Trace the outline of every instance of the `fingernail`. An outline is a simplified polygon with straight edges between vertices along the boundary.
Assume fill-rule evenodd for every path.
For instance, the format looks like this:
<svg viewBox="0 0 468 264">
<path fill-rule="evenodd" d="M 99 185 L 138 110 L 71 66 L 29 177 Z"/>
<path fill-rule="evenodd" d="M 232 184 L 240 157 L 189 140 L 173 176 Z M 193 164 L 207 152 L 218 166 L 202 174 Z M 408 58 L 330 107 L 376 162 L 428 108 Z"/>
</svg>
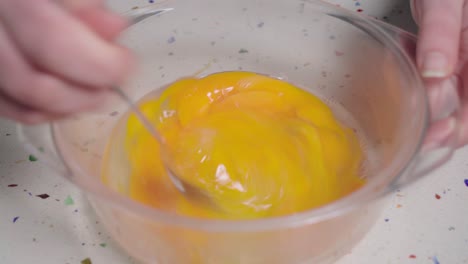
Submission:
<svg viewBox="0 0 468 264">
<path fill-rule="evenodd" d="M 447 57 L 443 54 L 439 52 L 429 52 L 425 57 L 422 67 L 422 76 L 428 78 L 441 78 L 445 77 L 449 74 L 448 63 Z"/>
</svg>

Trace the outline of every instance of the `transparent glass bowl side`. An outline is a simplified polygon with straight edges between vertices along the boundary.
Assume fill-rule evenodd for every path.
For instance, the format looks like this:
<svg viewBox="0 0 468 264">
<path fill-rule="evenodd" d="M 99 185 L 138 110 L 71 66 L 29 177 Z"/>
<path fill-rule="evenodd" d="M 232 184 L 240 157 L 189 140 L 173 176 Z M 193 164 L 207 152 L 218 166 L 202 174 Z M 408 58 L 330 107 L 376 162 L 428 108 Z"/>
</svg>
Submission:
<svg viewBox="0 0 468 264">
<path fill-rule="evenodd" d="M 363 25 L 373 30 L 372 35 L 324 13 L 318 13 L 315 8 L 313 12 L 319 22 L 313 29 L 323 30 L 325 24 L 332 28 L 335 24 L 347 34 L 343 40 L 356 41 L 346 45 L 339 41 L 327 42 L 322 46 L 329 46 L 326 51 L 318 52 L 324 61 L 335 56 L 334 63 L 324 63 L 323 68 L 337 65 L 338 68 L 329 69 L 328 74 L 340 76 L 332 79 L 322 77 L 323 71 L 316 68 L 306 69 L 300 73 L 295 73 L 294 66 L 270 62 L 283 59 L 267 58 L 260 64 L 262 68 L 255 70 L 258 56 L 246 61 L 245 55 L 236 48 L 231 48 L 232 55 L 216 57 L 218 53 L 226 54 L 226 48 L 223 44 L 221 51 L 208 54 L 220 63 L 220 58 L 226 58 L 236 65 L 227 69 L 242 67 L 248 70 L 268 72 L 272 75 L 286 78 L 294 83 L 307 87 L 306 83 L 314 83 L 312 92 L 317 93 L 325 98 L 339 103 L 350 109 L 365 133 L 374 145 L 379 145 L 377 153 L 381 162 L 369 183 L 372 184 L 381 178 L 382 182 L 394 180 L 410 162 L 412 157 L 417 151 L 427 123 L 427 110 L 425 92 L 417 77 L 411 70 L 412 66 L 409 58 L 402 57 L 404 53 L 387 34 L 380 30 L 373 22 L 363 21 Z M 55 124 L 55 139 L 67 164 L 75 171 L 94 181 L 101 172 L 101 166 L 95 159 L 103 153 L 110 132 L 118 119 L 126 110 L 126 105 L 121 103 L 113 104 L 111 108 L 73 120 Z M 172 69 L 167 70 L 176 76 L 167 80 L 172 80 L 187 74 L 191 70 L 177 70 L 178 66 L 198 68 L 201 63 L 187 63 L 177 59 L 153 60 L 169 50 L 160 46 L 167 41 L 161 39 L 159 32 L 155 38 L 160 42 L 141 40 L 142 34 L 157 26 L 163 16 L 152 19 L 131 29 L 125 43 L 133 49 L 141 56 L 143 65 L 141 70 L 133 82 L 123 88 L 136 88 L 128 91 L 137 98 L 160 85 L 155 83 L 167 84 L 155 73 L 162 63 Z M 218 67 L 213 66 L 201 73 L 206 74 L 223 70 L 229 62 Z M 76 145 L 87 148 L 89 153 L 94 151 L 96 155 L 79 153 L 76 149 Z M 340 52 L 350 55 L 342 60 L 335 52 Z M 327 29 L 326 34 L 316 33 L 327 38 L 333 35 Z M 147 52 L 161 52 L 150 57 Z M 412 116 L 405 115 L 407 110 L 411 110 Z M 203 54 L 196 48 L 194 53 Z M 346 11 L 335 11 L 349 15 Z M 276 65 L 281 69 L 270 69 Z M 326 21 L 320 25 L 320 18 Z M 281 71 L 289 67 L 289 72 Z M 364 53 L 368 58 L 361 58 Z M 210 41 L 204 44 L 211 46 Z M 313 37 L 313 41 L 317 41 L 317 37 Z M 304 68 L 311 66 L 302 64 Z M 347 82 L 351 85 L 343 87 Z M 174 55 L 165 54 L 170 58 Z M 182 57 L 192 57 L 186 54 Z M 204 58 L 200 61 L 210 61 Z M 322 80 L 317 83 L 312 80 Z M 311 21 L 317 20 L 312 16 Z M 391 171 L 384 171 L 384 167 Z M 310 49 L 302 47 L 306 51 Z"/>
<path fill-rule="evenodd" d="M 351 113 L 359 131 L 363 133 L 374 160 L 367 165 L 368 184 L 353 194 L 323 207 L 285 217 L 247 221 L 224 221 L 195 219 L 159 211 L 136 202 L 101 184 L 101 161 L 110 134 L 117 121 L 127 110 L 125 103 L 116 98 L 104 105 L 101 110 L 47 126 L 32 128 L 21 127 L 20 132 L 33 149 L 46 146 L 47 160 L 57 171 L 88 192 L 94 208 L 115 238 L 128 252 L 149 263 L 157 261 L 164 263 L 207 263 L 240 263 L 304 263 L 316 263 L 344 254 L 344 250 L 358 241 L 373 224 L 381 208 L 381 197 L 403 182 L 398 179 L 412 179 L 411 172 L 407 168 L 417 154 L 427 126 L 429 118 L 426 93 L 411 59 L 410 51 L 414 38 L 397 30 L 318 1 L 221 1 L 205 0 L 203 4 L 180 1 L 164 1 L 160 7 L 175 9 L 160 16 L 148 19 L 130 28 L 121 41 L 140 57 L 141 66 L 133 79 L 123 87 L 136 100 L 155 88 L 163 87 L 172 81 L 188 75 L 203 75 L 224 70 L 242 70 L 258 72 L 279 77 L 310 90 L 332 104 L 341 106 Z M 125 183 L 125 173 L 115 179 Z"/>
</svg>

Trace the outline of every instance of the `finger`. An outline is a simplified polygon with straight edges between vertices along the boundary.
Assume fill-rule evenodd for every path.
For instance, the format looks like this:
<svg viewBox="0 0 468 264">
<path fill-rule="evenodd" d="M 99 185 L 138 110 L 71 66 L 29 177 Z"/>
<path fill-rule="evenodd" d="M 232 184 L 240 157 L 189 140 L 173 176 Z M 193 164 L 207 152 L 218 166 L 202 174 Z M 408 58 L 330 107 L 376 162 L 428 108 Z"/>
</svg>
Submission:
<svg viewBox="0 0 468 264">
<path fill-rule="evenodd" d="M 461 88 L 462 102 L 462 107 L 459 111 L 459 115 L 458 116 L 460 125 L 459 132 L 460 132 L 459 136 L 460 146 L 462 146 L 466 144 L 468 144 L 468 95 L 467 91 L 468 87 L 468 67 L 465 66 L 460 72 L 461 84 L 462 90 Z"/>
<path fill-rule="evenodd" d="M 0 1 L 0 17 L 4 18 L 9 33 L 14 39 L 20 50 L 40 68 L 75 83 L 79 83 L 85 86 L 96 87 L 110 86 L 112 84 L 122 82 L 131 67 L 132 61 L 128 51 L 101 38 L 84 24 L 51 2 L 42 0 L 31 1 L 25 0 L 9 1 L 7 5 L 4 1 Z"/>
<path fill-rule="evenodd" d="M 24 59 L 8 38 L 8 37 L 0 25 L 0 68 L 3 68 L 0 72 L 0 87 L 4 95 L 20 104 L 40 111 L 53 113 L 61 115 L 86 110 L 98 105 L 103 99 L 107 93 L 106 91 L 98 91 L 91 89 L 84 89 L 76 85 L 60 79 L 46 73 L 39 72 L 26 63 Z"/>
<path fill-rule="evenodd" d="M 426 137 L 424 141 L 423 147 L 423 151 L 428 151 L 449 144 L 448 141 L 456 131 L 457 125 L 457 120 L 453 117 L 449 117 L 444 119 L 436 121 L 437 122 L 432 123 L 427 132 Z"/>
<path fill-rule="evenodd" d="M 424 148 L 427 150 L 447 144 L 448 140 L 450 140 L 456 131 L 458 121 L 452 114 L 457 110 L 460 103 L 457 88 L 460 82 L 456 76 L 442 80 L 436 80 L 430 79 L 425 81 L 425 86 L 428 91 L 428 95 L 431 117 L 431 124 L 427 133 L 424 144 Z"/>
<path fill-rule="evenodd" d="M 4 96 L 0 94 L 0 116 L 16 121 L 27 124 L 35 124 L 47 121 L 49 118 L 47 114 L 42 113 L 35 110 L 18 104 L 10 100 Z"/>
<path fill-rule="evenodd" d="M 104 4 L 105 0 L 61 0 L 60 2 L 63 7 L 77 17 L 80 21 L 84 23 L 92 29 L 99 35 L 108 40 L 114 40 L 128 25 L 128 21 L 123 17 L 108 10 L 107 9 Z"/>
<path fill-rule="evenodd" d="M 5 93 L 19 103 L 47 112 L 65 115 L 89 110 L 98 106 L 107 97 L 108 91 L 103 91 L 83 88 L 74 84 L 57 78 L 51 75 L 32 70 L 21 78 L 12 77 L 0 82 L 6 84 Z"/>
<path fill-rule="evenodd" d="M 460 126 L 460 146 L 468 145 L 468 30 L 466 30 L 468 27 L 468 5 L 465 4 L 463 12 L 463 16 L 464 18 L 462 26 L 463 30 L 462 31 L 460 53 L 459 74 L 462 81 L 460 88 L 460 93 L 462 97 L 462 107 L 459 112 Z"/>
<path fill-rule="evenodd" d="M 460 95 L 459 88 L 461 84 L 460 78 L 455 75 L 453 76 L 442 80 L 430 79 L 427 80 L 423 83 L 428 91 L 428 95 L 431 117 L 431 121 L 443 119 L 453 114 L 458 108 L 461 100 Z"/>
<path fill-rule="evenodd" d="M 468 119 L 468 106 L 462 106 L 458 116 L 459 118 L 459 147 L 464 146 L 468 144 L 468 129 L 467 125 Z"/>
<path fill-rule="evenodd" d="M 414 12 L 419 20 L 420 31 L 419 35 L 417 55 L 417 60 L 422 76 L 428 78 L 444 78 L 450 76 L 455 69 L 458 58 L 459 43 L 462 23 L 462 14 L 463 0 L 452 0 L 448 1 L 432 0 L 415 0 L 414 5 Z"/>
<path fill-rule="evenodd" d="M 410 0 L 410 8 L 412 15 L 413 19 L 418 25 L 421 17 L 421 10 L 419 4 L 420 3 L 415 3 L 419 0 Z"/>
<path fill-rule="evenodd" d="M 468 1 L 466 1 L 464 6 L 462 16 L 463 17 L 462 22 L 462 31 L 460 39 L 460 51 L 459 58 L 458 71 L 462 71 L 465 66 L 466 69 L 466 65 L 468 61 Z M 467 88 L 468 90 L 468 86 L 467 84 Z"/>
<path fill-rule="evenodd" d="M 73 14 L 81 21 L 86 24 L 90 28 L 97 34 L 103 38 L 107 40 L 114 40 L 128 25 L 128 21 L 121 16 L 108 11 L 102 8 L 84 8 L 77 10 L 73 11 Z"/>
<path fill-rule="evenodd" d="M 105 0 L 55 0 L 54 2 L 56 3 L 65 9 L 70 10 L 75 10 L 84 9 L 92 7 L 103 7 L 105 4 Z"/>
</svg>

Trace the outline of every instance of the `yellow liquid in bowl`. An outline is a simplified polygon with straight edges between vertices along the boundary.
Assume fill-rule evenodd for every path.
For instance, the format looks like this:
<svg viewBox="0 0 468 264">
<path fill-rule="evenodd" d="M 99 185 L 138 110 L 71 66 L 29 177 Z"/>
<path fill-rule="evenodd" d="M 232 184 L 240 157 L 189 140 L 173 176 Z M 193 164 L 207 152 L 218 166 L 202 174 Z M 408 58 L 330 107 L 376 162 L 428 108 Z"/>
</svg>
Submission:
<svg viewBox="0 0 468 264">
<path fill-rule="evenodd" d="M 168 176 L 161 160 L 160 146 L 132 113 L 123 119 L 111 138 L 105 164 L 110 162 L 116 148 L 112 145 L 124 143 L 121 154 L 128 160 L 127 177 L 117 188 L 136 201 L 173 213 L 201 218 L 248 219 L 286 215 L 322 206 L 345 196 L 362 186 L 365 182 L 360 176 L 360 167 L 363 160 L 363 152 L 356 134 L 338 121 L 329 107 L 317 97 L 284 81 L 249 72 L 222 72 L 202 78 L 190 78 L 179 80 L 165 89 L 160 96 L 144 100 L 138 105 L 167 142 L 166 150 L 177 174 L 183 181 L 200 190 L 210 198 L 216 209 L 206 203 L 194 200 L 177 189 Z M 104 182 L 110 184 L 113 176 L 111 170 L 104 168 L 103 175 Z"/>
</svg>

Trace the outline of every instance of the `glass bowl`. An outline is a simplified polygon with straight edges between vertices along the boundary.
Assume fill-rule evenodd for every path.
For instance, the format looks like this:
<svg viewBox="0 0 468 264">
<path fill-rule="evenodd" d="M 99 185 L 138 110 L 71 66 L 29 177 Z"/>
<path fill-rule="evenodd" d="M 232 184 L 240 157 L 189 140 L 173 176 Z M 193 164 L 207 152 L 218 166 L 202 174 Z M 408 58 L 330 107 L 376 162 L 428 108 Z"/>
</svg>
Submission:
<svg viewBox="0 0 468 264">
<path fill-rule="evenodd" d="M 349 251 L 371 228 L 382 208 L 382 197 L 392 191 L 417 179 L 444 163 L 452 154 L 457 140 L 454 134 L 448 135 L 443 144 L 431 149 L 422 149 L 428 130 L 435 121 L 456 111 L 456 94 L 436 112 L 430 112 L 426 90 L 414 64 L 415 37 L 394 27 L 320 1 L 308 0 L 238 0 L 234 1 L 206 0 L 193 1 L 169 0 L 154 4 L 147 8 L 128 11 L 128 16 L 140 16 L 158 9 L 162 13 L 145 19 L 130 27 L 121 38 L 121 43 L 133 51 L 139 60 L 139 69 L 122 88 L 135 102 L 151 91 L 161 88 L 184 76 L 200 76 L 222 71 L 243 70 L 275 76 L 304 88 L 325 100 L 342 122 L 356 130 L 364 141 L 368 159 L 365 168 L 366 185 L 357 191 L 325 206 L 289 216 L 241 221 L 203 220 L 167 213 L 136 202 L 127 197 L 128 175 L 124 158 L 109 177 L 110 188 L 101 182 L 102 160 L 112 129 L 129 108 L 117 97 L 105 103 L 99 110 L 50 124 L 35 126 L 18 126 L 18 132 L 26 147 L 58 173 L 82 188 L 88 195 L 90 202 L 115 240 L 130 254 L 144 263 L 234 263 L 289 263 L 330 263 Z"/>
</svg>

